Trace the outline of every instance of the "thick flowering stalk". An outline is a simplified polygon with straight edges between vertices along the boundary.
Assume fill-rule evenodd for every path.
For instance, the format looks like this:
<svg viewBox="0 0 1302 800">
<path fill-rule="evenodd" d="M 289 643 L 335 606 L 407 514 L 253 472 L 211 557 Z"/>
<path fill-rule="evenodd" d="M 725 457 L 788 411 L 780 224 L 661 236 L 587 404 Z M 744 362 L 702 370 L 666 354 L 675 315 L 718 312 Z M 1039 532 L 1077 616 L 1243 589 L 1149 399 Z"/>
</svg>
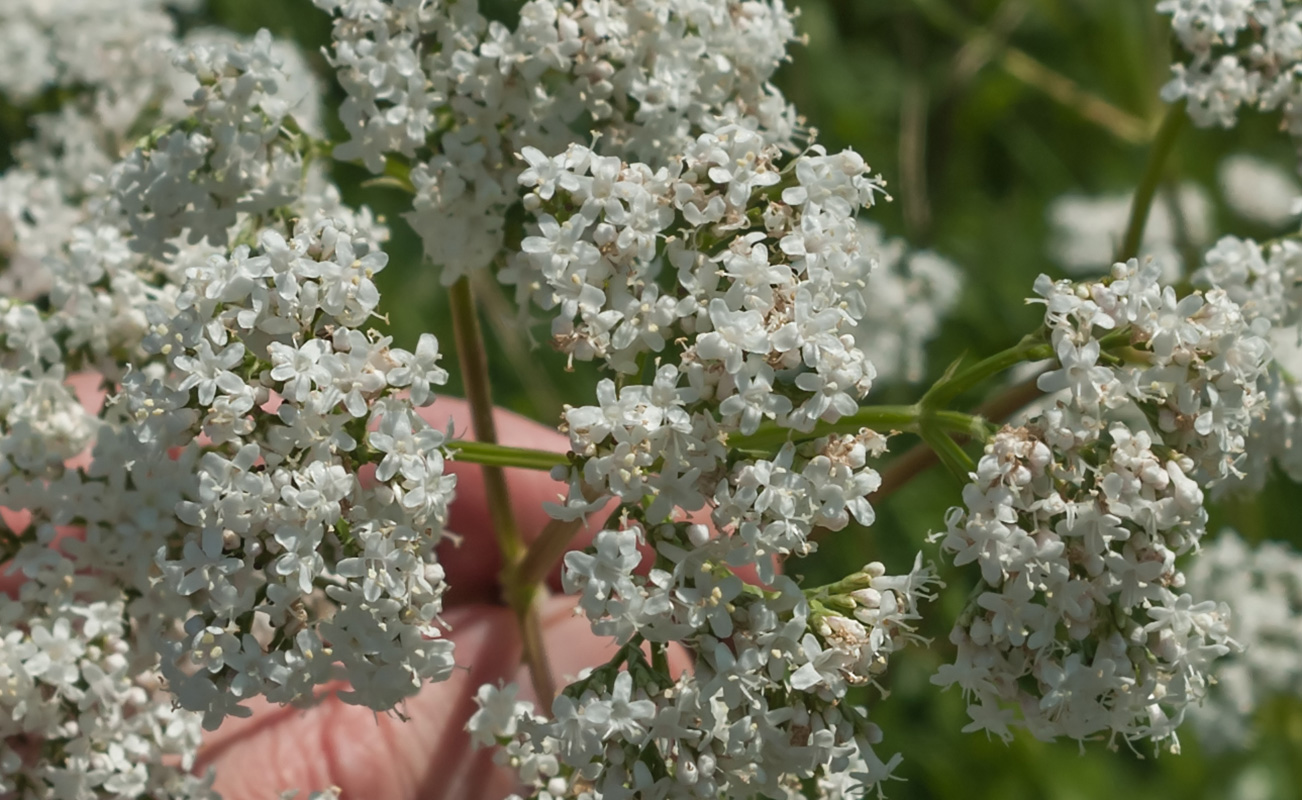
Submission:
<svg viewBox="0 0 1302 800">
<path fill-rule="evenodd" d="M 1265 398 L 1260 386 L 1268 350 L 1260 330 L 1222 290 L 1180 298 L 1158 282 L 1158 266 L 1117 263 L 1109 280 L 1079 287 L 1045 278 L 1038 283 L 1059 366 L 1039 378 L 1040 389 L 1060 394 L 1055 404 L 1019 427 L 1004 429 L 989 445 L 964 493 L 964 507 L 951 510 L 942 544 L 959 565 L 976 562 L 983 582 L 951 636 L 959 657 L 934 677 L 941 686 L 960 685 L 969 701 L 970 728 L 1009 738 L 1011 725 L 1023 725 L 1038 738 L 1112 736 L 1178 741 L 1174 733 L 1187 708 L 1206 694 L 1212 660 L 1236 647 L 1227 625 L 1228 607 L 1176 592 L 1185 581 L 1174 559 L 1197 547 L 1206 525 L 1203 489 L 1235 474 L 1247 433 Z"/>
</svg>

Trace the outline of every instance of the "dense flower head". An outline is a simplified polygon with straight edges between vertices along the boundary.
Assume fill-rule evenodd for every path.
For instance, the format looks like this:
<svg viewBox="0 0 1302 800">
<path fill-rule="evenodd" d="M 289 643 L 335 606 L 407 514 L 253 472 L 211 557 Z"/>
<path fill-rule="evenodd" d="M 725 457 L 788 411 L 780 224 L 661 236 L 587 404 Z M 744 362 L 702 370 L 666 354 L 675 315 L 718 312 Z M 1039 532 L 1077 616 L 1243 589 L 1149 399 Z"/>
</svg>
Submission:
<svg viewBox="0 0 1302 800">
<path fill-rule="evenodd" d="M 1203 745 L 1214 751 L 1246 747 L 1252 743 L 1251 717 L 1255 710 L 1273 694 L 1297 696 L 1302 689 L 1302 676 L 1296 654 L 1302 643 L 1302 556 L 1281 542 L 1246 543 L 1232 528 L 1221 531 L 1188 569 L 1188 586 L 1206 596 L 1232 605 L 1236 611 L 1230 621 L 1231 634 L 1244 646 L 1217 669 L 1217 683 L 1208 694 L 1206 702 L 1190 710 L 1190 719 Z"/>
<path fill-rule="evenodd" d="M 1162 97 L 1169 102 L 1185 100 L 1192 121 L 1202 126 L 1233 127 L 1242 108 L 1283 111 L 1285 126 L 1295 138 L 1302 134 L 1302 107 L 1298 102 L 1298 70 L 1302 52 L 1302 8 L 1289 0 L 1226 0 L 1215 2 L 1204 0 L 1162 0 L 1156 4 L 1158 12 L 1170 15 L 1173 33 L 1188 55 L 1188 61 L 1173 64 L 1171 81 L 1163 88 Z"/>
<path fill-rule="evenodd" d="M 1195 283 L 1223 291 L 1242 307 L 1245 317 L 1270 326 L 1270 339 L 1275 359 L 1266 377 L 1265 389 L 1267 401 L 1264 413 L 1256 418 L 1247 437 L 1245 460 L 1235 480 L 1217 490 L 1243 493 L 1260 489 L 1273 461 L 1295 480 L 1302 475 L 1301 451 L 1295 444 L 1302 433 L 1302 398 L 1297 381 L 1302 363 L 1299 359 L 1299 290 L 1298 276 L 1302 263 L 1302 250 L 1296 241 L 1285 239 L 1263 246 L 1251 240 L 1225 236 L 1205 254 L 1203 266 L 1192 276 Z"/>
<path fill-rule="evenodd" d="M 249 45 L 220 40 L 177 50 L 176 60 L 198 78 L 192 123 L 153 136 L 109 174 L 112 191 L 47 259 L 53 314 L 15 298 L 2 301 L 0 366 L 0 507 L 26 510 L 29 519 L 5 538 L 11 568 L 27 578 L 0 618 L 6 684 L 1 789 L 20 783 L 75 797 L 73 784 L 121 795 L 205 796 L 212 779 L 190 776 L 200 723 L 212 729 L 227 715 L 248 715 L 247 701 L 261 696 L 280 703 L 312 703 L 317 686 L 342 678 L 352 683 L 342 699 L 384 711 L 452 668 L 451 644 L 441 636 L 442 569 L 435 557 L 455 483 L 443 470 L 443 436 L 414 412 L 446 378 L 434 337 L 426 335 L 412 354 L 367 327 L 381 299 L 372 279 L 386 264 L 382 228 L 339 204 L 335 191 L 305 171 L 275 87 L 282 76 L 265 33 Z M 85 407 L 66 384 L 68 359 L 96 366 L 108 396 L 100 410 Z M 52 546 L 57 527 L 74 523 L 83 531 Z M 115 756 L 125 745 L 158 768 Z M 367 464 L 377 467 L 369 484 L 360 473 Z M 23 739 L 37 743 L 21 753 L 13 747 Z"/>
<path fill-rule="evenodd" d="M 289 107 L 277 89 L 284 75 L 273 53 L 270 34 L 263 30 L 249 47 L 200 44 L 176 54 L 176 65 L 195 76 L 200 86 L 186 103 L 197 125 L 191 130 L 176 126 L 150 136 L 147 145 L 136 150 L 113 169 L 107 177 L 114 190 L 113 199 L 133 233 L 132 248 L 168 255 L 177 247 L 169 241 L 183 233 L 191 245 L 205 239 L 215 247 L 225 246 L 239 215 L 264 215 L 288 204 L 297 196 L 303 170 L 303 155 L 294 138 L 285 135 L 284 126 Z"/>
<path fill-rule="evenodd" d="M 651 796 L 711 796 L 745 784 L 746 790 L 785 794 L 802 778 L 864 789 L 889 777 L 896 761 L 880 761 L 871 748 L 881 735 L 862 712 L 839 704 L 849 686 L 874 681 L 892 651 L 913 638 L 912 623 L 935 578 L 919 561 L 908 576 L 887 579 L 880 564 L 859 576 L 858 594 L 800 600 L 794 583 L 775 574 L 774 558 L 813 552 L 812 531 L 874 522 L 867 496 L 881 484 L 869 461 L 885 452 L 885 438 L 871 430 L 807 439 L 815 425 L 853 414 L 876 372 L 855 336 L 872 309 L 871 276 L 878 247 L 862 247 L 855 215 L 882 195 L 882 185 L 855 152 L 829 154 L 817 145 L 791 157 L 750 127 L 725 122 L 708 126 L 665 166 L 625 161 L 575 143 L 554 156 L 527 147 L 520 179 L 533 222 L 502 279 L 517 286 L 519 302 L 553 312 L 552 342 L 575 360 L 595 360 L 616 374 L 598 385 L 597 405 L 566 408 L 562 429 L 569 433 L 575 466 L 557 471 L 572 487 L 557 517 L 575 517 L 614 495 L 626 508 L 618 526 L 600 531 L 589 551 L 566 556 L 564 579 L 598 634 L 614 636 L 624 655 L 558 697 L 549 721 L 524 705 L 482 735 L 515 729 L 510 758 L 552 796 L 569 796 L 591 782 L 604 798 L 635 790 Z M 699 656 L 695 673 L 674 679 L 641 661 L 640 642 L 655 649 L 679 641 Z M 807 435 L 768 458 L 747 456 L 731 447 L 767 426 Z M 731 570 L 751 563 L 776 591 L 752 591 Z M 687 726 L 658 741 L 647 720 L 667 715 Z M 719 536 L 710 538 L 701 524 L 675 521 L 706 508 Z M 611 707 L 645 708 L 644 718 L 615 722 Z M 642 574 L 640 545 L 658 554 L 649 574 Z M 624 664 L 633 679 L 596 678 Z M 637 381 L 646 363 L 657 365 L 648 383 Z"/>
<path fill-rule="evenodd" d="M 594 620 L 630 613 L 641 617 L 637 630 L 610 662 L 583 675 L 553 702 L 550 719 L 536 712 L 532 703 L 514 700 L 515 687 L 481 689 L 470 730 L 479 742 L 505 744 L 499 757 L 510 760 L 538 797 L 706 797 L 754 792 L 773 797 L 799 797 L 801 775 L 831 797 L 854 797 L 890 778 L 901 757 L 879 758 L 874 749 L 883 736 L 864 709 L 845 701 L 849 687 L 871 683 L 884 673 L 890 654 L 918 638 L 914 632 L 920 601 L 930 598 L 937 579 L 919 560 L 906 575 L 889 576 L 881 563 L 872 563 L 835 585 L 802 591 L 790 578 L 778 577 L 767 591 L 745 586 L 719 559 L 731 549 L 726 540 L 710 542 L 682 524 L 662 526 L 656 534 L 659 565 L 646 576 L 631 573 L 638 560 L 637 530 L 603 531 L 592 555 L 570 554 L 565 580 L 582 593 L 581 605 Z M 671 679 L 658 662 L 667 641 L 687 642 L 699 656 L 694 671 Z"/>
<path fill-rule="evenodd" d="M 315 0 L 318 6 L 336 15 L 332 61 L 348 97 L 340 111 L 350 138 L 334 150 L 336 158 L 360 160 L 377 174 L 394 155 L 408 159 L 415 198 L 408 220 L 424 240 L 428 257 L 442 268 L 445 283 L 495 260 L 503 245 L 507 209 L 519 200 L 516 176 L 539 165 L 522 163 L 515 155 L 532 149 L 555 154 L 592 132 L 602 153 L 664 165 L 700 133 L 727 121 L 747 125 L 767 143 L 791 145 L 797 126 L 794 112 L 769 80 L 795 37 L 791 15 L 780 0 L 722 4 L 705 0 L 640 0 L 624 3 L 533 1 L 522 6 L 515 29 L 485 18 L 472 3 L 437 0 L 400 4 Z"/>
<path fill-rule="evenodd" d="M 336 63 L 351 94 L 344 121 L 382 110 L 356 132 L 403 118 L 378 146 L 355 138 L 333 154 L 378 164 L 388 151 L 419 157 L 433 129 L 396 83 L 372 95 L 353 76 L 382 77 L 372 57 L 389 58 L 409 77 L 426 68 L 455 114 L 433 157 L 412 167 L 415 226 L 435 242 L 447 231 L 421 229 L 422 212 L 460 231 L 488 231 L 522 190 L 539 229 L 511 269 L 573 283 L 568 263 L 539 246 L 565 223 L 580 251 L 600 254 L 587 287 L 568 298 L 537 296 L 544 308 L 561 307 L 555 332 L 577 358 L 599 358 L 623 376 L 643 354 L 673 356 L 646 386 L 602 384 L 602 406 L 570 410 L 564 420 L 578 454 L 569 515 L 594 506 L 591 488 L 646 507 L 568 558 L 565 579 L 598 631 L 616 636 L 630 660 L 638 642 L 692 641 L 702 668 L 654 691 L 623 676 L 590 681 L 558 698 L 555 720 L 566 721 L 565 699 L 608 721 L 597 737 L 626 755 L 644 748 L 650 717 L 667 701 L 719 719 L 663 747 L 678 785 L 726 786 L 736 772 L 776 789 L 803 775 L 829 787 L 878 784 L 894 768 L 872 754 L 881 732 L 840 701 L 847 686 L 874 680 L 891 652 L 909 640 L 933 577 L 920 563 L 900 579 L 871 564 L 854 585 L 809 600 L 773 570 L 773 556 L 810 552 L 812 529 L 868 523 L 884 438 L 869 430 L 784 447 L 771 458 L 736 458 L 720 434 L 754 434 L 765 420 L 802 431 L 853 412 L 875 373 L 854 337 L 871 304 L 864 287 L 876 253 L 861 251 L 855 217 L 882 189 L 857 154 L 791 153 L 792 112 L 767 81 L 793 34 L 781 5 L 749 4 L 728 15 L 703 5 L 648 4 L 619 20 L 539 3 L 526 8 L 516 34 L 462 12 L 357 4 L 339 7 Z M 346 700 L 385 710 L 453 666 L 438 620 L 445 576 L 434 558 L 454 484 L 442 471 L 443 437 L 413 412 L 446 377 L 432 336 L 408 353 L 366 328 L 380 301 L 372 276 L 386 266 L 383 227 L 343 206 L 314 168 L 313 122 L 266 33 L 246 45 L 216 36 L 165 49 L 168 61 L 190 76 L 184 123 L 157 126 L 98 183 L 93 201 L 67 202 L 70 235 L 20 243 L 44 258 L 53 315 L 16 299 L 5 303 L 5 503 L 33 515 L 13 564 L 29 578 L 6 635 L 25 647 L 20 673 L 43 698 L 81 679 L 46 656 L 108 628 L 131 656 L 122 679 L 150 678 L 174 697 L 185 738 L 149 746 L 191 758 L 198 721 L 211 728 L 255 697 L 301 704 L 325 681 L 347 678 Z M 523 74 L 581 69 L 594 86 L 554 100 L 499 98 L 511 124 L 484 126 L 479 102 L 492 95 L 491 60 Z M 560 746 L 570 769 L 591 773 L 590 733 L 553 734 L 545 717 L 523 717 L 519 726 L 545 751 Z M 110 397 L 101 412 L 87 411 L 63 384 L 70 353 L 103 375 Z M 43 741 L 49 760 L 19 761 L 25 780 L 42 780 L 76 732 L 53 733 L 49 716 L 27 718 L 23 733 Z M 576 97 L 602 126 L 597 150 L 575 144 L 538 110 L 571 120 Z M 44 588 L 46 572 L 87 575 L 70 600 L 97 606 L 93 622 L 81 623 Z M 425 63 L 403 61 L 401 28 L 446 41 Z M 730 570 L 750 562 L 782 590 L 747 591 Z M 711 540 L 700 525 L 672 521 L 709 503 L 725 536 Z M 50 526 L 75 521 L 86 531 L 51 551 Z M 648 542 L 661 553 L 650 575 L 633 572 Z M 644 780 L 613 770 L 602 779 L 609 792 Z M 737 679 L 757 706 L 727 705 Z M 434 252 L 454 275 L 476 263 Z M 486 205 L 457 201 L 468 177 Z M 610 148 L 647 157 L 654 166 L 603 155 Z M 510 35 L 536 55 L 505 58 Z M 455 206 L 488 223 L 468 226 L 449 213 Z M 779 727 L 768 737 L 747 729 L 759 718 Z M 187 82 L 164 76 L 158 83 L 174 94 Z M 90 447 L 84 471 L 64 464 Z M 363 485 L 359 469 L 370 463 L 377 485 Z M 447 241 L 461 255 L 484 245 Z M 646 53 L 667 54 L 645 74 Z M 590 324 L 604 312 L 614 334 Z M 668 248 L 677 216 L 689 220 Z"/>
<path fill-rule="evenodd" d="M 939 685 L 960 685 L 970 702 L 971 728 L 1009 738 L 1011 726 L 1022 725 L 1039 738 L 1066 736 L 1082 740 L 1099 734 L 1173 741 L 1186 709 L 1206 694 L 1211 661 L 1236 647 L 1228 628 L 1229 607 L 1176 591 L 1186 582 L 1175 558 L 1196 548 L 1205 531 L 1204 490 L 1236 474 L 1249 428 L 1262 411 L 1268 347 L 1260 325 L 1220 289 L 1179 298 L 1160 282 L 1157 265 L 1117 263 L 1107 280 L 1079 285 L 1042 277 L 1036 287 L 1046 307 L 1045 324 L 1057 355 L 1057 368 L 1039 376 L 1040 390 L 1057 393 L 1055 403 L 1020 426 L 1004 428 L 988 445 L 964 494 L 964 507 L 951 510 L 942 544 L 958 564 L 979 564 L 982 586 L 951 635 L 959 656 L 934 677 Z"/>
<path fill-rule="evenodd" d="M 1117 264 L 1107 280 L 1078 287 L 1068 281 L 1053 282 L 1043 275 L 1035 285 L 1046 306 L 1045 324 L 1057 357 L 1057 367 L 1037 379 L 1041 391 L 1064 391 L 1083 428 L 1099 434 L 1116 418 L 1137 431 L 1143 429 L 1192 460 L 1192 478 L 1213 484 L 1237 473 L 1250 423 L 1264 413 L 1264 397 L 1260 384 L 1270 360 L 1269 321 L 1247 312 L 1222 289 L 1200 290 L 1179 298 L 1172 286 L 1162 284 L 1160 267 L 1152 262 Z M 1105 348 L 1130 348 L 1119 357 L 1106 353 Z"/>
<path fill-rule="evenodd" d="M 854 213 L 872 203 L 881 186 L 852 151 L 830 156 L 817 147 L 779 169 L 780 152 L 748 129 L 730 124 L 700 136 L 679 163 L 658 169 L 601 157 L 582 145 L 573 145 L 557 158 L 556 177 L 520 176 L 534 191 L 525 199 L 538 221 L 503 280 L 517 284 L 523 299 L 557 311 L 551 328 L 557 347 L 579 360 L 599 359 L 619 373 L 634 373 L 641 358 L 679 351 L 678 337 L 688 337 L 676 360 L 696 397 L 724 402 L 755 380 L 783 379 L 810 395 L 790 409 L 764 411 L 782 425 L 808 431 L 819 418 L 832 421 L 851 412 L 870 386 L 875 370 L 853 339 L 854 324 L 864 316 L 864 289 L 872 263 L 861 258 Z"/>
<path fill-rule="evenodd" d="M 1103 433 L 1081 435 L 1061 426 L 1061 411 L 998 434 L 979 463 L 974 482 L 964 489 L 965 508 L 952 509 L 942 547 L 953 553 L 956 564 L 976 563 L 981 567 L 982 586 L 950 637 L 959 650 L 955 662 L 942 668 L 933 680 L 941 686 L 958 685 L 969 702 L 970 730 L 983 730 L 1009 740 L 1013 726 L 1025 726 L 1036 738 L 1115 736 L 1173 740 L 1186 708 L 1200 700 L 1207 688 L 1210 662 L 1235 647 L 1227 626 L 1229 607 L 1175 591 L 1185 582 L 1174 559 L 1194 546 L 1206 528 L 1201 491 L 1186 473 L 1191 464 L 1161 460 L 1148 434 L 1133 435 L 1119 423 Z"/>
<path fill-rule="evenodd" d="M 734 531 L 748 545 L 729 563 L 758 560 L 763 566 L 770 556 L 809 552 L 808 534 L 816 526 L 838 529 L 848 522 L 848 508 L 864 524 L 872 518 L 865 496 L 876 487 L 875 472 L 865 463 L 865 442 L 879 454 L 885 444 L 875 434 L 814 442 L 806 454 L 788 446 L 772 460 L 738 460 L 725 445 L 727 435 L 749 436 L 765 424 L 807 432 L 820 420 L 832 422 L 855 411 L 876 371 L 854 339 L 855 326 L 866 313 L 865 289 L 872 263 L 861 255 L 853 214 L 881 190 L 860 157 L 850 152 L 829 156 L 817 147 L 780 167 L 780 151 L 747 128 L 729 124 L 697 137 L 684 158 L 667 167 L 620 163 L 576 144 L 552 159 L 530 150 L 524 157 L 553 169 L 522 174 L 537 222 L 503 280 L 517 284 L 523 299 L 555 312 L 552 329 L 556 346 L 576 359 L 599 359 L 621 377 L 600 382 L 596 406 L 567 408 L 563 426 L 582 467 L 569 473 L 571 506 L 587 508 L 593 490 L 633 505 L 647 499 L 646 520 L 655 526 L 677 509 L 690 512 L 712 505 L 715 525 Z M 649 385 L 626 382 L 651 357 L 659 364 Z"/>
</svg>

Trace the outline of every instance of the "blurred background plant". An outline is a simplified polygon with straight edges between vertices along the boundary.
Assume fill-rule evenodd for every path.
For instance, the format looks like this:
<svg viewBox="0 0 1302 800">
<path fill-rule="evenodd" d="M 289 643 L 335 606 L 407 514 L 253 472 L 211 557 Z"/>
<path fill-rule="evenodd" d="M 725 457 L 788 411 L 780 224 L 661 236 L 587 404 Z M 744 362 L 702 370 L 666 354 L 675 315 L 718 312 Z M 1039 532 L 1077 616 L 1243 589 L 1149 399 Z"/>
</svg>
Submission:
<svg viewBox="0 0 1302 800">
<path fill-rule="evenodd" d="M 927 347 L 926 364 L 873 386 L 874 403 L 910 403 L 960 355 L 987 355 L 1009 346 L 1038 324 L 1043 310 L 1023 302 L 1036 275 L 1077 276 L 1104 272 L 1123 235 L 1128 205 L 1165 106 L 1158 98 L 1173 59 L 1169 19 L 1156 14 L 1153 3 L 1121 0 L 800 0 L 798 25 L 807 40 L 778 77 L 781 87 L 830 151 L 853 147 L 886 177 L 894 201 L 871 210 L 885 234 L 940 255 L 963 270 L 963 292 Z M 1044 744 L 1021 732 L 1010 745 L 959 732 L 968 720 L 958 691 L 938 692 L 929 677 L 952 656 L 945 638 L 966 592 L 943 593 L 950 606 L 926 617 L 934 648 L 900 653 L 885 683 L 892 702 L 874 704 L 874 721 L 890 734 L 890 748 L 908 755 L 888 791 L 891 798 L 1243 798 L 1293 798 L 1302 786 L 1302 680 L 1294 668 L 1258 708 L 1250 743 L 1226 746 L 1223 736 L 1186 733 L 1182 756 L 1091 747 L 1083 756 L 1074 743 Z M 1266 240 L 1297 228 L 1290 201 L 1298 193 L 1297 154 L 1273 115 L 1246 115 L 1232 131 L 1184 128 L 1166 171 L 1141 251 L 1188 275 L 1200 253 L 1225 232 Z M 565 375 L 563 355 L 536 345 L 519 325 L 512 298 L 495 283 L 480 280 L 496 402 L 553 425 L 566 399 L 591 397 L 598 377 L 589 362 Z M 932 530 L 943 529 L 943 508 L 958 502 L 958 485 L 943 470 L 930 470 L 880 504 L 872 532 L 854 525 L 823 540 L 817 553 L 786 568 L 819 584 L 840 578 L 845 564 L 877 561 L 904 568 Z M 422 331 L 452 342 L 446 291 L 422 256 L 419 240 L 397 217 L 410 198 L 373 184 L 362 167 L 338 164 L 335 176 L 349 204 L 366 204 L 393 221 L 389 266 L 378 278 L 396 345 L 413 349 Z M 298 42 L 323 78 L 331 74 L 320 51 L 329 40 L 330 20 L 307 0 L 212 0 L 181 18 L 183 30 L 215 25 L 249 34 L 263 28 Z M 1210 532 L 1233 526 L 1249 545 L 1273 538 L 1302 550 L 1302 490 L 1276 469 L 1260 496 L 1213 504 Z M 25 114 L 0 106 L 0 169 L 15 142 L 30 135 Z M 480 9 L 491 18 L 510 21 L 520 5 L 514 0 L 482 0 Z M 951 569 L 941 576 L 952 584 L 972 579 Z M 911 443 L 901 435 L 891 449 L 902 453 Z M 335 86 L 329 102 L 337 106 L 344 94 Z M 460 394 L 454 369 L 449 394 Z"/>
</svg>

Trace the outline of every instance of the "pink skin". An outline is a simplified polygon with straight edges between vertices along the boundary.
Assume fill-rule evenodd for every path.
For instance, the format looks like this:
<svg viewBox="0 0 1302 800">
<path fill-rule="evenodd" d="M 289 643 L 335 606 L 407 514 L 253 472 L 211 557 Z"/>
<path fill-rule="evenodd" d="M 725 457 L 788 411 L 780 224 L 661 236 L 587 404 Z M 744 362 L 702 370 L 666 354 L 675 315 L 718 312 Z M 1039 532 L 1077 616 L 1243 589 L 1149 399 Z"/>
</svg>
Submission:
<svg viewBox="0 0 1302 800">
<path fill-rule="evenodd" d="M 438 554 L 451 579 L 444 612 L 461 666 L 448 681 L 427 686 L 400 709 L 408 721 L 342 703 L 326 686 L 320 703 L 307 711 L 252 702 L 253 716 L 243 719 L 232 718 L 204 740 L 197 769 L 217 768 L 216 788 L 229 800 L 263 800 L 287 789 L 317 790 L 338 786 L 345 796 L 382 800 L 489 798 L 503 796 L 516 788 L 511 772 L 493 764 L 491 751 L 473 749 L 463 728 L 476 707 L 472 696 L 482 683 L 520 682 L 522 698 L 533 699 L 527 672 L 521 665 L 521 642 L 511 612 L 498 603 L 501 560 L 492 537 L 481 467 L 449 461 L 448 468 L 458 476 L 457 498 L 451 509 L 449 529 L 464 538 L 459 547 L 447 541 Z M 553 674 L 560 683 L 584 668 L 606 662 L 616 649 L 610 640 L 592 635 L 585 618 L 576 616 L 573 599 L 561 596 L 546 599 L 543 612 L 544 639 Z M 548 521 L 541 503 L 556 500 L 565 488 L 543 472 L 509 469 L 506 474 L 516 516 L 524 538 L 532 541 Z M 568 449 L 564 435 L 505 410 L 495 412 L 502 444 L 560 451 Z M 420 412 L 436 429 L 446 430 L 450 418 L 458 436 L 469 435 L 469 407 L 461 400 L 443 399 Z M 86 407 L 97 409 L 104 400 L 95 375 L 78 375 L 70 379 Z M 605 517 L 598 513 L 575 539 L 574 547 L 585 546 Z M 5 523 L 13 529 L 25 528 L 29 515 L 0 508 Z M 691 665 L 686 652 L 676 646 L 669 651 L 675 674 Z M 17 577 L 0 577 L 0 592 L 14 591 Z M 548 580 L 553 589 L 559 585 L 559 564 Z M 754 581 L 753 570 L 742 576 Z M 80 465 L 86 453 L 71 462 Z"/>
</svg>

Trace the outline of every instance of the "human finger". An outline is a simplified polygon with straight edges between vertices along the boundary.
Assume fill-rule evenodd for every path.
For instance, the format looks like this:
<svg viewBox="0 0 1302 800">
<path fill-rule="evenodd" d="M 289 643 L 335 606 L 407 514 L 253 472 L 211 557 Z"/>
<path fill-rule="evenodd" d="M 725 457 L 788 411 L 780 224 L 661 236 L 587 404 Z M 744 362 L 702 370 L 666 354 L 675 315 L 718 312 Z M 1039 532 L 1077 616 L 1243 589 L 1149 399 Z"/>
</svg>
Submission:
<svg viewBox="0 0 1302 800">
<path fill-rule="evenodd" d="M 314 791 L 337 786 L 345 797 L 366 797 L 372 800 L 455 800 L 504 796 L 515 787 L 514 773 L 493 763 L 491 750 L 474 749 L 464 728 L 477 707 L 473 698 L 479 685 L 519 681 L 521 699 L 534 700 L 528 674 L 520 667 L 521 641 L 511 612 L 501 606 L 471 605 L 451 610 L 447 616 L 459 663 L 464 664 L 445 682 L 428 685 L 399 708 L 408 720 L 345 704 L 334 696 L 324 698 L 319 705 L 305 711 L 258 705 L 252 718 L 230 719 L 204 741 L 199 768 L 217 767 L 217 790 L 230 800 L 258 800 L 292 788 Z M 575 616 L 573 598 L 551 597 L 539 609 L 551 672 L 565 682 L 573 679 L 581 669 L 607 662 L 619 648 L 610 638 L 594 636 L 585 618 Z M 670 669 L 676 674 L 690 665 L 686 653 L 676 645 L 669 650 Z"/>
</svg>

